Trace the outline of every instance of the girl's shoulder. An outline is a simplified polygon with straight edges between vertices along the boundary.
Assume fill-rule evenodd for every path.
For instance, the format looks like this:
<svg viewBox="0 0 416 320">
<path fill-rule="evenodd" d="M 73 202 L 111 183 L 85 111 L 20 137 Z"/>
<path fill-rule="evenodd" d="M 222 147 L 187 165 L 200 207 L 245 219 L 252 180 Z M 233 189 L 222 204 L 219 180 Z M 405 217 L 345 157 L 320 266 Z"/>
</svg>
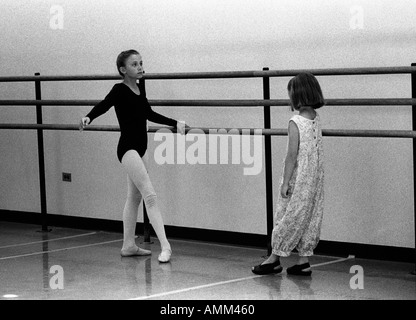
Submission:
<svg viewBox="0 0 416 320">
<path fill-rule="evenodd" d="M 298 114 L 291 117 L 289 121 L 300 122 L 319 122 L 320 120 L 319 114 L 316 111 L 315 118 L 311 119 L 305 117 Z"/>
<path fill-rule="evenodd" d="M 115 95 L 124 95 L 126 92 L 126 90 L 131 90 L 127 85 L 122 82 L 117 82 L 119 83 L 114 84 L 111 90 L 111 93 Z"/>
<path fill-rule="evenodd" d="M 296 123 L 297 124 L 303 120 L 300 118 L 303 118 L 299 115 L 294 115 L 289 119 L 289 123 L 292 121 Z"/>
<path fill-rule="evenodd" d="M 114 84 L 112 88 L 112 89 L 117 90 L 119 90 L 125 87 L 127 87 L 126 85 L 121 82 L 117 82 L 119 83 Z"/>
<path fill-rule="evenodd" d="M 110 91 L 111 92 L 118 92 L 122 90 L 125 85 L 122 83 L 118 83 L 114 84 Z"/>
<path fill-rule="evenodd" d="M 123 87 L 125 87 L 125 85 L 121 83 L 118 83 L 114 84 L 110 91 L 108 93 L 106 97 L 106 99 L 108 99 L 112 101 L 115 101 L 119 99 L 119 97 L 123 95 Z"/>
</svg>

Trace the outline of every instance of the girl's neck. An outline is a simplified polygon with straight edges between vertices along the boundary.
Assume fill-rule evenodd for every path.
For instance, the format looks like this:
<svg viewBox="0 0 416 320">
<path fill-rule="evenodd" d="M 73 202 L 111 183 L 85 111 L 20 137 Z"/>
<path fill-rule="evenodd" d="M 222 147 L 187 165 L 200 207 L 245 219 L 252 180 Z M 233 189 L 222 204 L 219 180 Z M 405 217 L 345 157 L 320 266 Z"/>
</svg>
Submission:
<svg viewBox="0 0 416 320">
<path fill-rule="evenodd" d="M 316 116 L 316 112 L 314 108 L 307 106 L 303 106 L 305 107 L 302 107 L 298 110 L 300 115 L 306 118 L 313 120 Z"/>
<path fill-rule="evenodd" d="M 132 88 L 135 88 L 137 85 L 137 81 L 138 80 L 127 77 L 125 77 L 123 81 L 123 83 Z"/>
</svg>

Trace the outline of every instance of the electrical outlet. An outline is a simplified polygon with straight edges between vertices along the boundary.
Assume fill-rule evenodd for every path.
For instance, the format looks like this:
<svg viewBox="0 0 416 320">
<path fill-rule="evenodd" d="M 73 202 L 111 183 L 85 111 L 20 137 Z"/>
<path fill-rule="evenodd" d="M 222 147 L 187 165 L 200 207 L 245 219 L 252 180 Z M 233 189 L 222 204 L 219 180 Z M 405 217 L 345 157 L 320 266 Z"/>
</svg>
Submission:
<svg viewBox="0 0 416 320">
<path fill-rule="evenodd" d="M 71 173 L 67 173 L 63 172 L 62 175 L 62 180 L 66 182 L 71 182 Z"/>
</svg>

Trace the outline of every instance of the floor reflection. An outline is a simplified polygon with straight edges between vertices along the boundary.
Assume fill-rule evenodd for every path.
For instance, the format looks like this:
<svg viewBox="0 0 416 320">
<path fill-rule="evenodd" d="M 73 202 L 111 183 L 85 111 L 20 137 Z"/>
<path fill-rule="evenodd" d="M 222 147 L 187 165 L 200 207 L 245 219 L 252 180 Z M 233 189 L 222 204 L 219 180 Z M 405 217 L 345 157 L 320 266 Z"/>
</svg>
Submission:
<svg viewBox="0 0 416 320">
<path fill-rule="evenodd" d="M 286 273 L 286 266 L 296 262 L 297 256 L 289 257 L 281 274 L 265 276 L 253 276 L 251 266 L 259 262 L 264 250 L 258 249 L 170 239 L 175 251 L 171 263 L 161 264 L 157 259 L 161 247 L 156 238 L 153 243 L 140 245 L 152 251 L 152 256 L 122 258 L 120 254 L 121 234 L 100 232 L 85 236 L 85 230 L 57 228 L 51 233 L 37 233 L 38 226 L 12 224 L 9 231 L 2 225 L 0 235 L 0 278 L 0 298 L 7 294 L 14 294 L 20 299 L 131 299 L 140 297 L 152 299 L 174 300 L 179 299 L 237 299 L 287 300 L 314 299 L 416 299 L 416 277 L 408 272 L 415 264 L 386 261 L 378 261 L 354 258 L 346 261 L 339 261 L 338 257 L 314 256 L 311 263 L 315 266 L 311 277 L 291 276 Z M 363 267 L 365 279 L 365 290 L 351 290 L 350 280 L 353 274 L 349 273 L 351 265 L 359 265 Z M 56 272 L 51 270 L 51 266 L 61 266 L 64 272 L 64 290 L 55 289 Z"/>
</svg>

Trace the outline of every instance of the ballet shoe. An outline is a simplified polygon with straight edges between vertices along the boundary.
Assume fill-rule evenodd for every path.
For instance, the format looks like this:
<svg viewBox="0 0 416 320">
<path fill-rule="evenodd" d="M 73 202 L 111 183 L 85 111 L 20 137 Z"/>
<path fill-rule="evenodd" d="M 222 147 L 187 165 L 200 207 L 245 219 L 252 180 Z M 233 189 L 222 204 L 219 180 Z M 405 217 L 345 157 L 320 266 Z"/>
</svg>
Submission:
<svg viewBox="0 0 416 320">
<path fill-rule="evenodd" d="M 147 250 L 137 247 L 137 249 L 129 250 L 121 250 L 121 256 L 123 257 L 140 256 L 146 256 L 151 255 L 151 251 L 149 250 Z"/>
<path fill-rule="evenodd" d="M 163 249 L 161 253 L 160 253 L 158 257 L 158 261 L 162 263 L 166 263 L 170 261 L 170 258 L 172 253 L 171 249 Z"/>
<path fill-rule="evenodd" d="M 305 263 L 300 265 L 295 265 L 291 267 L 287 268 L 287 273 L 291 275 L 297 275 L 306 276 L 310 276 L 312 272 L 311 270 L 306 271 L 302 271 L 305 269 L 310 268 L 310 264 L 309 263 Z"/>
<path fill-rule="evenodd" d="M 273 263 L 261 264 L 256 266 L 252 268 L 252 272 L 258 275 L 276 274 L 282 272 L 283 269 L 281 265 L 280 266 L 280 261 L 277 261 Z"/>
</svg>

